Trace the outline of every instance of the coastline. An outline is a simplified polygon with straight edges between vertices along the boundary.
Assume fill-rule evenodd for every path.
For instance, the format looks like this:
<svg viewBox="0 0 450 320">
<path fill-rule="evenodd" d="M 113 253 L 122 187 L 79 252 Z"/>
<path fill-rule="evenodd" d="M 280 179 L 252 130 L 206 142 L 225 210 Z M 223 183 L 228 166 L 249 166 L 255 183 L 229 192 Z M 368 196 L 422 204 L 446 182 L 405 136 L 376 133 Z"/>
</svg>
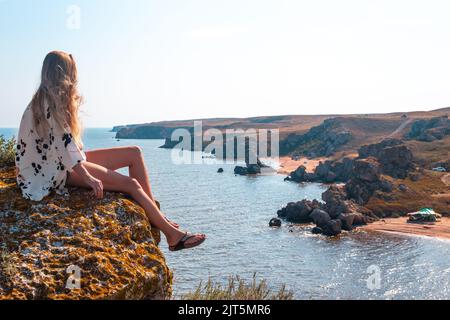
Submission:
<svg viewBox="0 0 450 320">
<path fill-rule="evenodd" d="M 435 223 L 407 223 L 408 217 L 392 217 L 379 220 L 357 228 L 360 230 L 375 232 L 394 233 L 403 235 L 427 237 L 450 240 L 450 217 L 443 217 Z M 411 193 L 429 192 L 431 199 L 435 200 L 448 197 L 449 193 L 442 190 L 436 193 L 422 187 L 421 184 L 429 186 L 437 182 L 434 180 L 442 181 L 445 187 L 450 185 L 450 174 L 445 174 L 432 181 L 430 180 L 433 174 L 426 175 L 422 175 L 421 180 L 422 184 L 411 183 L 411 181 L 401 180 L 397 183 L 403 182 L 407 189 L 406 191 L 398 191 L 399 186 L 395 185 L 396 196 L 400 196 L 402 202 L 410 200 Z M 280 157 L 279 166 L 276 173 L 288 175 L 300 166 L 304 166 L 307 172 L 312 173 L 322 160 L 322 163 L 328 159 L 324 158 L 310 159 L 304 157 L 294 160 L 287 156 L 285 157 Z M 372 209 L 377 209 L 380 215 L 388 209 L 383 206 L 380 207 L 375 198 L 375 203 L 369 203 L 366 205 Z M 410 212 L 415 211 L 411 208 L 403 208 L 402 212 Z M 380 200 L 385 204 L 384 200 Z"/>
<path fill-rule="evenodd" d="M 400 217 L 398 218 L 388 218 L 380 220 L 358 228 L 358 229 L 366 231 L 393 233 L 408 235 L 423 236 L 434 238 L 439 238 L 443 239 L 450 240 L 450 218 L 446 217 L 442 217 L 439 221 L 433 224 L 427 224 L 407 223 L 407 217 Z"/>
<path fill-rule="evenodd" d="M 306 157 L 302 157 L 297 160 L 292 159 L 290 156 L 279 157 L 279 168 L 277 169 L 277 173 L 280 174 L 284 174 L 288 175 L 302 165 L 306 167 L 306 171 L 312 173 L 319 164 L 322 160 L 322 162 L 328 159 L 322 158 L 310 159 Z"/>
</svg>

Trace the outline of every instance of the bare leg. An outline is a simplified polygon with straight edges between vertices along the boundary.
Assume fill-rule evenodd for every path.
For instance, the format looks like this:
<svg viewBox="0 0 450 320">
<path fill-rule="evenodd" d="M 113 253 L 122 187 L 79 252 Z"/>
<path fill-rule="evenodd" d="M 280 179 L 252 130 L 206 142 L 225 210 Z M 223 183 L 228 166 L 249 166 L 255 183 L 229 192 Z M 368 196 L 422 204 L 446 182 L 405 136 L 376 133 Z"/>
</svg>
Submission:
<svg viewBox="0 0 450 320">
<path fill-rule="evenodd" d="M 86 152 L 87 160 L 89 162 L 94 163 L 114 171 L 119 169 L 128 167 L 130 177 L 136 179 L 140 184 L 145 193 L 154 201 L 155 200 L 151 191 L 151 188 L 148 176 L 148 172 L 145 164 L 141 148 L 136 146 L 129 146 L 125 147 L 120 147 L 104 149 L 98 149 Z M 178 229 L 179 225 L 171 221 L 168 222 L 172 223 Z"/>
<path fill-rule="evenodd" d="M 186 234 L 169 223 L 157 207 L 154 201 L 150 199 L 137 180 L 101 166 L 90 162 L 85 162 L 84 167 L 88 170 L 91 175 L 103 182 L 103 186 L 106 191 L 113 191 L 126 193 L 128 194 L 143 207 L 151 224 L 162 231 L 165 235 L 169 246 L 174 245 Z M 80 177 L 73 171 L 69 176 L 67 183 L 70 186 L 89 188 Z M 205 235 L 199 234 L 193 238 L 188 240 L 185 244 L 192 244 L 197 242 L 201 239 L 205 239 Z"/>
<path fill-rule="evenodd" d="M 87 161 L 94 163 L 114 171 L 123 168 L 128 167 L 130 177 L 135 179 L 138 181 L 145 192 L 152 200 L 154 200 L 148 176 L 148 172 L 143 157 L 141 148 L 136 146 L 131 146 L 129 147 L 121 147 L 105 149 L 99 149 L 86 152 Z"/>
</svg>

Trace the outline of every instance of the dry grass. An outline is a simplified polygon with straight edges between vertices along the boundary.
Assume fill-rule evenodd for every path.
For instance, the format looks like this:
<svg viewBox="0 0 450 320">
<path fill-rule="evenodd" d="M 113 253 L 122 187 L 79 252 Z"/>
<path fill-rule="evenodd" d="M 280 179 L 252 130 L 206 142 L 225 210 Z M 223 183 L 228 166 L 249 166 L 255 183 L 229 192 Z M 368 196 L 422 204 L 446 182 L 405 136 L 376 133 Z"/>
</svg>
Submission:
<svg viewBox="0 0 450 320">
<path fill-rule="evenodd" d="M 0 167 L 5 167 L 14 165 L 15 161 L 15 139 L 13 138 L 9 139 L 5 139 L 3 135 L 0 135 Z"/>
<path fill-rule="evenodd" d="M 409 178 L 405 179 L 393 179 L 389 177 L 384 177 L 393 183 L 394 189 L 392 193 L 385 194 L 386 198 L 373 196 L 369 201 L 370 202 L 365 206 L 371 210 L 379 216 L 402 216 L 410 212 L 416 211 L 425 207 L 431 207 L 436 211 L 444 215 L 450 215 L 450 187 L 444 184 L 442 180 L 444 174 L 425 170 L 421 173 L 418 181 L 413 181 Z M 402 184 L 407 187 L 407 191 L 399 191 L 399 185 Z"/>
<path fill-rule="evenodd" d="M 248 284 L 238 276 L 229 276 L 227 287 L 214 282 L 211 278 L 204 284 L 201 282 L 195 291 L 182 296 L 183 300 L 293 300 L 293 292 L 286 289 L 285 284 L 280 288 L 278 292 L 274 293 L 268 287 L 266 280 L 258 280 L 255 273 L 250 284 Z"/>
<path fill-rule="evenodd" d="M 443 139 L 430 142 L 423 142 L 412 140 L 406 143 L 413 153 L 415 158 L 415 161 L 421 165 L 430 168 L 434 163 L 442 161 L 443 162 L 450 160 L 450 136 L 448 136 Z"/>
</svg>

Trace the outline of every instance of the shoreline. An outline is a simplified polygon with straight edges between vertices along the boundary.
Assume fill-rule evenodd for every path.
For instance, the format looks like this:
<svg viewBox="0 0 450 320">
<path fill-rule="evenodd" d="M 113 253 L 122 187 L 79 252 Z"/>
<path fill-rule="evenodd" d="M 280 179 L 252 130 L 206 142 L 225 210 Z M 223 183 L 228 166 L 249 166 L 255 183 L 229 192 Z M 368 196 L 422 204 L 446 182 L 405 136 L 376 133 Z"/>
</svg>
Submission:
<svg viewBox="0 0 450 320">
<path fill-rule="evenodd" d="M 423 236 L 433 238 L 437 238 L 450 240 L 450 218 L 446 217 L 442 217 L 440 220 L 433 224 L 407 223 L 408 217 L 400 217 L 398 218 L 388 218 L 379 220 L 364 226 L 358 227 L 359 230 L 378 232 L 402 234 L 403 235 Z"/>
<path fill-rule="evenodd" d="M 328 160 L 325 158 L 310 159 L 305 157 L 302 157 L 297 160 L 295 160 L 288 156 L 284 156 L 279 158 L 279 167 L 276 169 L 278 174 L 283 174 L 288 175 L 302 165 L 306 167 L 306 171 L 312 173 L 319 164 L 319 163 Z"/>
</svg>

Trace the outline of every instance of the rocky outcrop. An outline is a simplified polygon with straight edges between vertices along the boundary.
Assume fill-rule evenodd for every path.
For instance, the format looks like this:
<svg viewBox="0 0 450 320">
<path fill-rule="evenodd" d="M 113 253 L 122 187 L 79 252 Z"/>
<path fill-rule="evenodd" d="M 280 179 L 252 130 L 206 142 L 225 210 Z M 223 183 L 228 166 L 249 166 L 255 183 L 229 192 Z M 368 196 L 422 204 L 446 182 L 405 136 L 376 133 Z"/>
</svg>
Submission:
<svg viewBox="0 0 450 320">
<path fill-rule="evenodd" d="M 313 173 L 308 173 L 307 170 L 305 166 L 301 165 L 295 171 L 291 172 L 289 176 L 285 178 L 285 181 L 291 181 L 300 183 L 303 182 L 313 182 L 315 177 Z"/>
<path fill-rule="evenodd" d="M 234 172 L 237 175 L 252 175 L 259 174 L 261 173 L 261 169 L 262 167 L 257 164 L 248 164 L 246 167 L 238 166 L 235 167 Z"/>
<path fill-rule="evenodd" d="M 360 205 L 363 205 L 367 203 L 372 195 L 378 190 L 385 192 L 392 192 L 392 184 L 381 176 L 381 165 L 374 158 L 368 158 L 366 159 L 360 159 L 355 162 L 353 173 L 351 178 L 345 186 L 347 197 Z"/>
<path fill-rule="evenodd" d="M 374 157 L 381 165 L 381 172 L 394 178 L 404 179 L 413 168 L 414 170 L 413 159 L 413 154 L 406 145 L 404 145 L 402 141 L 395 139 L 386 139 L 379 143 L 366 146 L 362 146 L 359 150 L 359 158 L 363 158 Z"/>
<path fill-rule="evenodd" d="M 326 224 L 321 227 L 323 234 L 327 236 L 335 236 L 339 235 L 342 231 L 342 224 L 341 220 L 338 219 L 335 219 L 328 221 Z"/>
<path fill-rule="evenodd" d="M 346 183 L 356 176 L 366 181 L 370 175 L 370 180 L 379 180 L 379 175 L 382 174 L 388 175 L 394 178 L 403 179 L 407 177 L 410 171 L 414 169 L 413 159 L 413 155 L 409 148 L 399 140 L 393 139 L 387 139 L 379 143 L 365 146 L 362 146 L 359 150 L 359 155 L 358 159 L 345 158 L 339 161 L 329 161 L 321 162 L 315 169 L 314 173 L 307 172 L 305 167 L 301 166 L 290 174 L 286 179 L 287 181 L 304 182 L 334 183 L 339 182 Z"/>
<path fill-rule="evenodd" d="M 328 119 L 318 126 L 311 128 L 307 133 L 299 135 L 300 134 L 291 134 L 280 143 L 280 154 L 286 154 L 295 151 L 295 153 L 304 155 L 311 158 L 324 156 L 327 157 L 333 154 L 342 146 L 350 142 L 353 137 L 351 132 L 341 126 L 341 120 L 338 118 L 331 118 L 333 119 Z"/>
<path fill-rule="evenodd" d="M 349 158 L 345 158 L 340 161 L 330 161 L 320 162 L 313 173 L 306 172 L 306 167 L 301 166 L 290 174 L 286 179 L 287 181 L 302 182 L 316 182 L 325 183 L 344 182 L 348 181 L 351 176 L 353 170 L 354 160 Z"/>
<path fill-rule="evenodd" d="M 364 158 L 373 157 L 378 158 L 378 157 L 383 149 L 388 147 L 392 147 L 404 144 L 401 140 L 397 139 L 393 139 L 389 138 L 391 139 L 386 139 L 382 141 L 379 143 L 361 146 L 358 151 L 359 157 L 360 158 Z"/>
<path fill-rule="evenodd" d="M 408 139 L 418 140 L 419 141 L 430 142 L 443 139 L 445 136 L 450 135 L 450 119 L 448 119 L 448 116 L 442 116 L 429 119 L 423 119 L 417 120 L 412 124 L 411 129 L 405 136 Z"/>
<path fill-rule="evenodd" d="M 342 230 L 350 231 L 356 226 L 362 225 L 367 223 L 372 219 L 370 210 L 365 209 L 349 199 L 344 186 L 331 185 L 329 189 L 322 194 L 322 199 L 324 202 L 305 200 L 289 203 L 277 212 L 278 217 L 293 223 L 313 223 L 317 226 L 311 231 L 316 234 L 320 233 L 329 236 L 335 236 L 341 233 Z"/>
<path fill-rule="evenodd" d="M 257 158 L 257 162 L 258 163 L 254 164 L 247 163 L 245 167 L 243 166 L 235 166 L 234 171 L 235 175 L 243 175 L 241 176 L 249 175 L 253 175 L 260 174 L 265 170 L 269 171 L 273 171 L 273 169 L 269 166 L 268 166 L 263 163 L 258 159 Z"/>
<path fill-rule="evenodd" d="M 310 215 L 314 209 L 321 208 L 321 204 L 316 200 L 311 201 L 309 200 L 303 200 L 301 201 L 288 203 L 286 206 L 279 210 L 278 209 L 277 215 L 282 218 L 290 222 L 297 223 L 307 223 L 312 221 Z"/>
<path fill-rule="evenodd" d="M 424 170 L 416 170 L 411 152 L 401 140 L 388 139 L 376 144 L 360 147 L 359 152 L 359 158 L 342 161 L 338 164 L 334 162 L 326 162 L 317 167 L 314 173 L 308 173 L 304 167 L 300 167 L 290 175 L 289 180 L 300 181 L 330 182 L 339 179 L 346 185 L 332 185 L 322 195 L 323 203 L 316 203 L 315 207 L 311 207 L 312 201 L 306 200 L 289 204 L 278 212 L 280 217 L 292 222 L 314 222 L 318 225 L 312 232 L 330 235 L 338 233 L 339 229 L 350 230 L 356 226 L 389 216 L 400 216 L 410 212 L 416 211 L 425 206 L 429 206 L 442 213 L 448 213 L 448 188 L 436 174 L 428 173 Z"/>
<path fill-rule="evenodd" d="M 165 138 L 164 144 L 159 147 L 159 148 L 166 149 L 173 149 L 178 145 L 181 143 L 182 139 L 178 140 L 180 141 L 174 141 L 170 139 L 172 138 Z"/>
<path fill-rule="evenodd" d="M 141 207 L 119 194 L 106 193 L 104 199 L 96 200 L 89 192 L 74 189 L 70 191 L 70 197 L 59 195 L 52 195 L 38 203 L 25 200 L 16 186 L 13 171 L 2 169 L 0 173 L 0 239 L 2 255 L 0 261 L 0 299 L 158 299 L 170 297 L 172 275 L 158 246 L 160 237 L 158 231 L 151 228 Z M 77 288 L 77 269 L 80 276 L 79 288 Z"/>
<path fill-rule="evenodd" d="M 280 219 L 276 218 L 274 218 L 270 220 L 269 225 L 271 227 L 281 227 L 282 223 Z"/>
<path fill-rule="evenodd" d="M 310 219 L 319 227 L 323 229 L 323 225 L 324 227 L 331 219 L 330 215 L 325 211 L 317 208 L 312 211 L 310 215 Z"/>
<path fill-rule="evenodd" d="M 164 126 L 154 125 L 148 124 L 150 125 L 138 125 L 124 126 L 116 128 L 117 132 L 116 133 L 116 138 L 119 139 L 164 139 L 170 137 L 175 128 L 168 127 Z"/>
<path fill-rule="evenodd" d="M 345 192 L 344 187 L 335 185 L 331 185 L 322 195 L 322 199 L 325 203 L 321 206 L 325 211 L 329 212 L 332 218 L 337 218 L 340 214 L 344 213 L 353 212 L 355 208 L 352 206 L 350 201 L 347 201 L 347 195 Z"/>
<path fill-rule="evenodd" d="M 342 222 L 338 219 L 332 219 L 329 214 L 325 211 L 320 209 L 314 209 L 310 215 L 311 219 L 317 226 L 311 231 L 315 234 L 321 233 L 328 236 L 336 236 L 342 232 Z"/>
<path fill-rule="evenodd" d="M 126 126 L 114 126 L 111 130 L 110 132 L 116 132 L 116 133 L 122 129 L 128 127 Z"/>
<path fill-rule="evenodd" d="M 364 207 L 374 195 L 385 197 L 393 191 L 393 184 L 382 175 L 386 175 L 396 178 L 406 178 L 414 167 L 412 160 L 413 156 L 410 150 L 399 140 L 388 139 L 376 144 L 362 146 L 359 150 L 359 158 L 355 159 L 345 158 L 340 161 L 327 161 L 319 164 L 313 173 L 307 172 L 305 167 L 301 166 L 289 175 L 286 180 L 301 182 L 318 182 L 325 183 L 344 182 L 345 186 L 332 185 L 322 195 L 323 203 L 317 203 L 313 209 L 310 201 L 304 200 L 300 202 L 289 204 L 279 212 L 279 216 L 293 222 L 315 222 L 319 229 L 315 229 L 316 234 L 320 229 L 324 234 L 331 235 L 339 234 L 339 229 L 351 230 L 354 226 L 367 223 L 371 218 L 376 218 L 371 210 Z"/>
</svg>

